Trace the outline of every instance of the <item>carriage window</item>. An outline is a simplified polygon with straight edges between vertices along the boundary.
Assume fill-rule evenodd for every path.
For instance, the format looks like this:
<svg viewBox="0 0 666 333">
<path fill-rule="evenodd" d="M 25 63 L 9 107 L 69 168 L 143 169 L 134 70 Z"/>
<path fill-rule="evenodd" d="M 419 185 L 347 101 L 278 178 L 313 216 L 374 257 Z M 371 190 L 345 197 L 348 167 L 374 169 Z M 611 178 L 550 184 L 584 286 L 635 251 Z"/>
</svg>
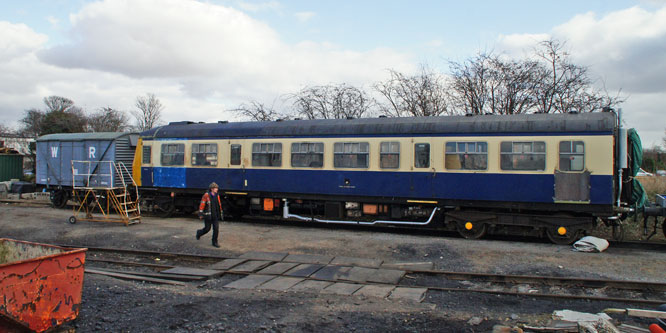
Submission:
<svg viewBox="0 0 666 333">
<path fill-rule="evenodd" d="M 416 143 L 414 152 L 415 154 L 415 159 L 414 166 L 417 168 L 428 168 L 430 160 L 430 144 L 426 143 Z"/>
<path fill-rule="evenodd" d="M 298 142 L 296 143 L 292 143 L 291 150 L 291 163 L 292 167 L 309 167 L 318 168 L 323 166 L 324 152 L 324 143 L 316 143 Z"/>
<path fill-rule="evenodd" d="M 334 144 L 334 167 L 339 168 L 368 168 L 369 144 L 366 142 L 354 142 L 346 143 L 339 142 Z"/>
<path fill-rule="evenodd" d="M 501 143 L 500 150 L 500 165 L 502 170 L 545 170 L 546 161 L 545 160 L 545 142 L 541 141 L 531 142 L 512 142 L 506 141 Z"/>
<path fill-rule="evenodd" d="M 399 142 L 380 142 L 380 168 L 391 168 L 395 169 L 399 168 L 400 144 Z"/>
<path fill-rule="evenodd" d="M 192 144 L 192 165 L 207 166 L 217 166 L 217 144 Z"/>
<path fill-rule="evenodd" d="M 233 165 L 240 165 L 241 163 L 241 145 L 237 144 L 232 144 L 230 148 L 231 148 L 230 153 L 230 164 Z"/>
<path fill-rule="evenodd" d="M 445 161 L 445 167 L 449 169 L 476 170 L 487 170 L 487 165 L 488 154 L 487 151 L 487 142 L 446 142 Z"/>
<path fill-rule="evenodd" d="M 164 166 L 173 166 L 184 165 L 184 144 L 161 144 L 161 164 Z"/>
<path fill-rule="evenodd" d="M 277 167 L 281 166 L 281 153 L 282 143 L 253 143 L 252 148 L 252 166 L 270 166 Z"/>
<path fill-rule="evenodd" d="M 143 152 L 142 159 L 143 164 L 150 164 L 151 162 L 151 146 L 143 146 L 142 151 Z"/>
<path fill-rule="evenodd" d="M 584 155 L 585 151 L 584 142 L 580 141 L 561 141 L 559 145 L 559 169 L 562 171 L 583 171 L 585 167 L 584 159 Z"/>
</svg>

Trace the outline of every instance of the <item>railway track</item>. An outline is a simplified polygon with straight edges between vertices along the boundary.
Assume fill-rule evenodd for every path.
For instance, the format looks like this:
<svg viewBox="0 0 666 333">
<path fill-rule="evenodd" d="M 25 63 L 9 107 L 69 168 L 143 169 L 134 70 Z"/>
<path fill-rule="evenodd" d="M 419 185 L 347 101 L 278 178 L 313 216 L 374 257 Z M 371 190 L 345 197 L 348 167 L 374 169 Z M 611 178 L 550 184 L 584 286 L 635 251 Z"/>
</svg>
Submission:
<svg viewBox="0 0 666 333">
<path fill-rule="evenodd" d="M 426 289 L 431 292 L 450 292 L 483 293 L 502 295 L 547 298 L 658 305 L 666 303 L 666 283 L 660 282 L 635 281 L 549 276 L 499 274 L 403 268 L 404 274 L 398 280 L 390 282 L 365 281 L 350 276 L 323 278 L 314 274 L 302 277 L 305 281 L 344 282 L 362 285 L 389 286 L 397 288 L 417 288 Z M 245 262 L 236 257 L 131 249 L 88 247 L 89 251 L 88 262 L 101 269 L 133 268 L 135 271 L 122 271 L 126 273 L 154 278 L 159 277 L 165 279 L 173 278 L 180 281 L 200 281 L 202 277 L 193 277 L 189 280 L 186 275 L 167 275 L 159 272 L 178 267 L 186 267 L 197 269 L 209 267 L 215 263 L 230 260 L 237 260 L 239 264 Z M 264 268 L 274 265 L 285 265 L 289 261 L 275 260 L 267 260 L 266 265 L 257 265 L 257 269 L 245 271 L 235 270 L 233 266 L 219 270 L 219 275 L 229 274 L 244 277 L 260 275 L 278 278 L 294 278 L 286 272 L 259 272 Z M 339 267 L 351 267 L 346 271 L 353 270 L 360 271 L 378 269 L 361 263 Z M 330 268 L 337 265 L 323 264 L 319 266 Z M 60 245 L 66 247 L 82 247 L 70 245 Z"/>
</svg>

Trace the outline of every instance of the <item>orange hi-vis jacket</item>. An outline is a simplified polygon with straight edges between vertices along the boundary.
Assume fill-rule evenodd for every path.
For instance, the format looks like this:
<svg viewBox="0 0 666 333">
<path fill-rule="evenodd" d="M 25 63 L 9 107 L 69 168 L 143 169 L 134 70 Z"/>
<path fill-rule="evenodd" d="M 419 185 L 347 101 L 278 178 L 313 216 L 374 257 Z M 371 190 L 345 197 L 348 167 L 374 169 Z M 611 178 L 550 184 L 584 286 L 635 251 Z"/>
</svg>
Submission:
<svg viewBox="0 0 666 333">
<path fill-rule="evenodd" d="M 208 217 L 210 217 L 211 213 L 211 209 L 210 202 L 211 202 L 209 192 L 206 192 L 203 196 L 200 203 L 199 210 L 199 214 Z M 221 203 L 220 195 L 218 193 L 217 198 L 217 199 L 220 209 L 220 213 L 221 215 L 223 211 Z"/>
</svg>

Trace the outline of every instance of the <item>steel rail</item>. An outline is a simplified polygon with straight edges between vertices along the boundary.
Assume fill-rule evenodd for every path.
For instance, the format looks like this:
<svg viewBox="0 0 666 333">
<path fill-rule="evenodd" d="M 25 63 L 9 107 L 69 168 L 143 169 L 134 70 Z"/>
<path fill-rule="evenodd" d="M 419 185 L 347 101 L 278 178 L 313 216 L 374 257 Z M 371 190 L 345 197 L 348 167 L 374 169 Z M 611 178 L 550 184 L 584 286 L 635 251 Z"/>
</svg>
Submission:
<svg viewBox="0 0 666 333">
<path fill-rule="evenodd" d="M 666 291 L 666 282 L 658 282 L 627 280 L 601 279 L 569 277 L 560 277 L 529 275 L 516 275 L 451 271 L 429 270 L 422 270 L 402 269 L 409 273 L 415 274 L 444 275 L 450 280 L 470 280 L 503 283 L 526 283 L 541 284 L 563 286 L 573 286 L 595 288 L 612 287 L 616 289 L 629 290 L 637 290 Z M 235 258 L 237 257 L 213 255 L 200 255 L 188 253 L 153 251 L 134 249 L 104 248 L 92 247 L 88 247 L 88 251 L 107 252 L 113 252 L 134 254 L 167 257 L 181 257 L 202 260 L 200 259 L 219 260 Z M 367 266 L 357 265 L 357 267 L 373 268 Z M 73 247 L 66 245 L 59 245 L 65 247 Z"/>
<path fill-rule="evenodd" d="M 445 292 L 465 292 L 480 293 L 521 297 L 546 298 L 584 300 L 588 301 L 611 302 L 634 304 L 643 304 L 658 305 L 666 303 L 666 300 L 642 299 L 632 298 L 612 297 L 584 295 L 562 294 L 535 293 L 492 289 L 470 288 L 463 288 L 445 287 L 415 284 L 367 283 L 361 282 L 349 281 L 347 282 L 362 285 L 382 285 L 411 288 L 425 288 L 432 291 Z M 158 266 L 165 266 L 161 268 L 172 268 L 175 266 L 165 265 L 159 265 L 146 263 L 128 262 L 108 260 L 95 260 L 93 261 L 105 262 L 122 265 L 155 267 Z M 235 271 L 231 270 L 221 270 L 222 274 L 252 275 L 256 273 L 250 272 L 245 272 Z M 335 282 L 340 280 L 331 280 L 312 277 L 301 277 L 306 280 L 331 282 Z M 282 274 L 263 274 L 276 277 L 288 277 L 288 275 Z M 138 276 L 142 276 L 143 272 L 130 272 Z"/>
<path fill-rule="evenodd" d="M 407 270 L 407 272 L 415 274 L 440 275 L 444 275 L 450 280 L 481 280 L 485 282 L 514 283 L 536 284 L 563 286 L 569 286 L 595 288 L 611 287 L 616 289 L 629 290 L 637 290 L 666 291 L 666 282 L 655 282 L 631 280 L 598 279 L 588 278 L 566 277 L 560 277 L 529 275 L 496 274 L 488 273 L 459 272 L 451 271 L 424 270 Z"/>
<path fill-rule="evenodd" d="M 580 278 L 550 277 L 544 276 L 492 274 L 467 272 L 461 272 L 430 270 L 408 270 L 404 270 L 410 274 L 442 275 L 451 280 L 462 280 L 522 284 L 536 283 L 540 284 L 583 287 L 590 288 L 598 288 L 609 287 L 621 290 L 635 290 L 662 291 L 666 290 L 666 283 L 654 282 Z M 666 300 L 657 300 L 583 295 L 564 295 L 540 293 L 534 293 L 491 289 L 443 287 L 431 285 L 421 285 L 395 284 L 400 287 L 420 287 L 435 291 L 458 292 L 473 292 L 520 296 L 550 298 L 557 298 L 634 303 L 655 304 L 665 304 Z M 229 259 L 235 257 L 207 255 L 200 255 L 188 253 L 180 253 L 131 249 L 104 248 L 88 247 L 89 251 L 110 252 L 167 257 L 181 257 L 189 259 Z M 95 258 L 90 261 L 96 261 L 122 265 L 143 266 L 158 268 L 172 268 L 174 265 L 164 265 L 149 263 L 127 262 Z M 234 274 L 249 275 L 253 272 L 240 272 L 230 269 L 222 272 Z M 331 281 L 308 277 L 305 279 L 327 281 Z M 277 276 L 288 276 L 283 274 L 266 274 Z M 360 265 L 356 267 L 366 267 Z"/>
</svg>

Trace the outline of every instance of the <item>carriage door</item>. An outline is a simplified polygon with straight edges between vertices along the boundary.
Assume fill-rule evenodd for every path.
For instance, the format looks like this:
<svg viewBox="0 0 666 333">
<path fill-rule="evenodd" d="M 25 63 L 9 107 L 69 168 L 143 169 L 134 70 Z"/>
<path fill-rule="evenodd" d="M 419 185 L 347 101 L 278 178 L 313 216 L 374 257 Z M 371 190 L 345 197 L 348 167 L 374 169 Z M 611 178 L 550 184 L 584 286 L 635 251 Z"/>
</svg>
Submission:
<svg viewBox="0 0 666 333">
<path fill-rule="evenodd" d="M 242 160 L 242 144 L 230 144 L 229 148 L 230 154 L 230 159 L 228 172 L 226 174 L 225 185 L 224 185 L 226 189 L 246 189 L 247 186 L 245 168 L 245 164 Z"/>
<path fill-rule="evenodd" d="M 414 167 L 418 172 L 414 173 L 411 179 L 410 190 L 411 188 L 410 195 L 418 197 L 433 197 L 433 185 L 434 169 L 431 168 L 431 160 L 430 143 L 417 143 L 414 144 Z"/>
<path fill-rule="evenodd" d="M 585 145 L 583 141 L 560 141 L 559 146 L 559 162 L 558 167 L 555 171 L 554 180 L 555 184 L 554 189 L 555 194 L 554 201 L 590 202 L 590 172 L 586 169 L 585 160 Z"/>
</svg>

